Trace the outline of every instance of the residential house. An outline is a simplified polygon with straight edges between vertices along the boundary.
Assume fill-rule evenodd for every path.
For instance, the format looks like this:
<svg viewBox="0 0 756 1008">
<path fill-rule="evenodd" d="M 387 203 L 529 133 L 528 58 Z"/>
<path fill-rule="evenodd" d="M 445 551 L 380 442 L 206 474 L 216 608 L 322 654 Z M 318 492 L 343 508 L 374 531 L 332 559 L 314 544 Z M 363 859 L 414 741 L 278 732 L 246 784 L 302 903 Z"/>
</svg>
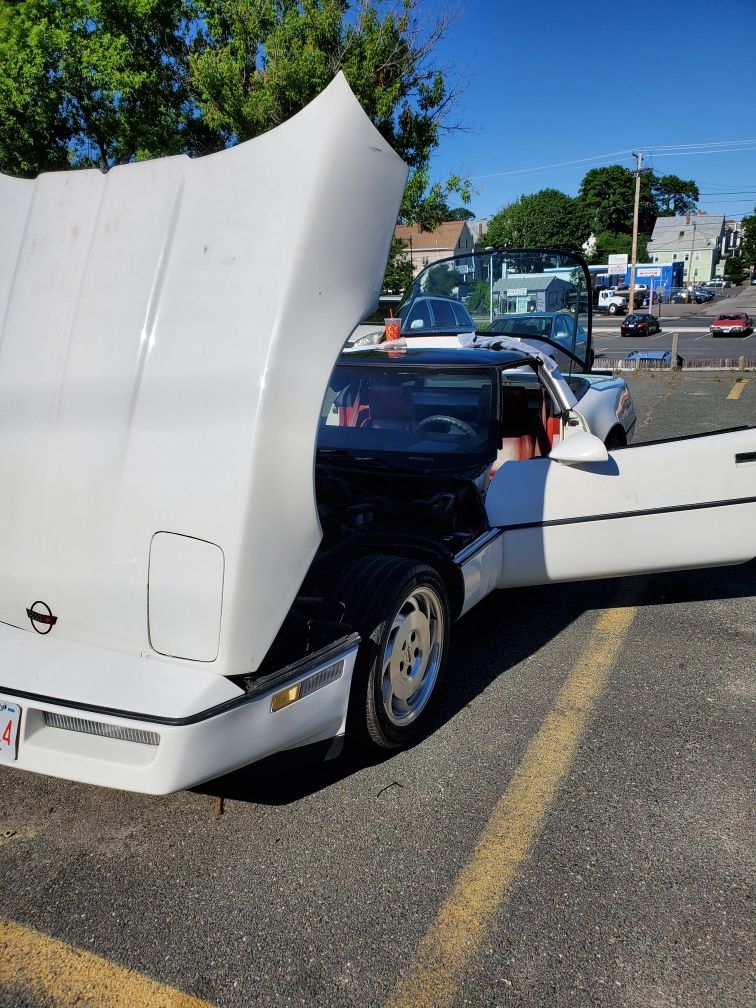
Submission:
<svg viewBox="0 0 756 1008">
<path fill-rule="evenodd" d="M 432 263 L 454 255 L 473 255 L 475 240 L 466 221 L 449 221 L 443 223 L 433 231 L 424 231 L 417 225 L 408 226 L 397 225 L 395 229 L 395 237 L 406 245 L 412 261 L 413 271 L 415 275 L 422 269 Z"/>
<path fill-rule="evenodd" d="M 699 212 L 677 217 L 663 217 L 657 218 L 651 239 L 647 246 L 650 263 L 663 264 L 680 261 L 684 262 L 684 280 L 685 284 L 708 281 L 716 275 L 718 265 L 723 258 L 727 245 L 727 235 L 724 215 L 713 215 Z"/>
</svg>

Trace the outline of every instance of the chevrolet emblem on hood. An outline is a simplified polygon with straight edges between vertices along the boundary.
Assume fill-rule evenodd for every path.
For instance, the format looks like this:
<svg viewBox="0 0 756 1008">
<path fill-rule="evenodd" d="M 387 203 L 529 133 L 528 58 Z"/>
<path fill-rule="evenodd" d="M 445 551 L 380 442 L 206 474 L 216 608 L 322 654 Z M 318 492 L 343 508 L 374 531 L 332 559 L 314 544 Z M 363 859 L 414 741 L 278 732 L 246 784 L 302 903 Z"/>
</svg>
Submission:
<svg viewBox="0 0 756 1008">
<path fill-rule="evenodd" d="M 31 606 L 25 610 L 36 632 L 43 634 L 49 633 L 57 621 L 57 617 L 53 615 L 51 609 L 45 602 L 39 601 L 35 601 Z"/>
</svg>

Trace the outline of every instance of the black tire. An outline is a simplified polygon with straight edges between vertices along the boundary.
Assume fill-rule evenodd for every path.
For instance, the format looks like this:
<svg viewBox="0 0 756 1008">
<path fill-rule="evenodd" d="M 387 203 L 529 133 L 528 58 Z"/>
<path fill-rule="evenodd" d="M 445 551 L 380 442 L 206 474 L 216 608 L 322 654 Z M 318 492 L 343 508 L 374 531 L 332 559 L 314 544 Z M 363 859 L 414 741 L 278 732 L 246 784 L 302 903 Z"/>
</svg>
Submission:
<svg viewBox="0 0 756 1008">
<path fill-rule="evenodd" d="M 605 445 L 608 451 L 627 446 L 627 440 L 624 431 L 617 428 L 614 428 L 608 435 L 605 442 Z"/>
<path fill-rule="evenodd" d="M 435 568 L 412 560 L 382 555 L 369 555 L 356 561 L 346 570 L 340 583 L 339 596 L 345 606 L 345 619 L 362 637 L 353 676 L 347 735 L 372 748 L 395 749 L 408 744 L 422 733 L 443 689 L 449 645 L 450 613 L 445 585 Z M 414 673 L 419 688 L 405 700 L 390 692 L 396 676 L 403 677 L 399 687 L 409 689 Z M 428 656 L 414 645 L 424 642 L 422 605 L 428 606 Z M 409 654 L 414 664 L 401 673 L 393 656 L 395 646 L 398 660 Z M 407 704 L 408 712 L 393 705 L 395 700 Z M 420 677 L 424 661 L 428 665 L 424 679 Z M 414 609 L 410 601 L 414 599 L 419 603 Z M 392 657 L 386 659 L 389 643 Z M 417 708 L 412 712 L 413 701 Z"/>
<path fill-rule="evenodd" d="M 609 314 L 614 315 L 618 314 L 618 309 L 616 305 L 612 304 L 608 307 Z"/>
</svg>

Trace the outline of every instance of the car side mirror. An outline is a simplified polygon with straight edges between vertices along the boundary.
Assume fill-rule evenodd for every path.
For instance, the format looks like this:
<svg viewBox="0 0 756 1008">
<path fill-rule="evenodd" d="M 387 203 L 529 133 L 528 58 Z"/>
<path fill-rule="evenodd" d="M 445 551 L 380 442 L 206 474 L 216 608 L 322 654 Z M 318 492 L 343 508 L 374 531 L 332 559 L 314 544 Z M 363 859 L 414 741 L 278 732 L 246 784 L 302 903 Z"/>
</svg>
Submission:
<svg viewBox="0 0 756 1008">
<path fill-rule="evenodd" d="M 609 456 L 605 445 L 599 438 L 592 434 L 585 432 L 578 432 L 566 438 L 553 448 L 549 455 L 549 459 L 566 464 L 576 465 L 608 461 Z"/>
<path fill-rule="evenodd" d="M 417 318 L 412 321 L 410 325 L 410 330 L 416 330 L 424 328 L 424 322 L 422 318 Z"/>
</svg>

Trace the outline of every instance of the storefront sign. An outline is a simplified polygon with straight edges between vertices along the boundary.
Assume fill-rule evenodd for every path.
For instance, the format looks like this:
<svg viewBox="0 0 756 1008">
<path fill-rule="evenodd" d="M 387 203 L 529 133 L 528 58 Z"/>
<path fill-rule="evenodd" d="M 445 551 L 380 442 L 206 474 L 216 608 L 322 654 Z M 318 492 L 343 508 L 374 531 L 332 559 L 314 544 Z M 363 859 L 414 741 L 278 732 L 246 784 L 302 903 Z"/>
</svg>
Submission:
<svg viewBox="0 0 756 1008">
<path fill-rule="evenodd" d="M 608 274 L 625 274 L 628 266 L 628 258 L 627 254 L 612 254 L 608 256 Z"/>
</svg>

